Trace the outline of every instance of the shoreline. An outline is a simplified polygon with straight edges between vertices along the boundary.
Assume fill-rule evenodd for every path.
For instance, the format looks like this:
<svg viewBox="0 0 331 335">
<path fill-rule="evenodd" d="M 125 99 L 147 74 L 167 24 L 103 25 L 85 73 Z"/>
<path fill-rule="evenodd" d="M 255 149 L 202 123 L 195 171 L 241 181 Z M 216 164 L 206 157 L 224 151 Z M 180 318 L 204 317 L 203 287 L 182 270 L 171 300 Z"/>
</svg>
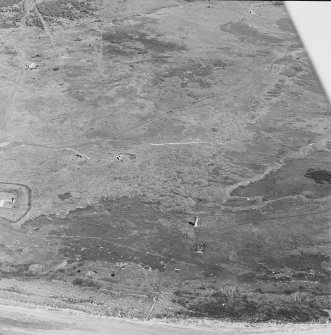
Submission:
<svg viewBox="0 0 331 335">
<path fill-rule="evenodd" d="M 283 323 L 278 323 L 272 322 L 255 324 L 226 321 L 210 320 L 182 319 L 168 321 L 152 319 L 150 320 L 143 320 L 95 315 L 76 310 L 55 308 L 24 303 L 19 304 L 8 300 L 0 299 L 0 332 L 7 331 L 7 334 L 70 334 L 89 334 L 91 330 L 94 334 L 106 334 L 111 326 L 114 334 L 147 334 L 152 334 L 156 332 L 159 334 L 183 334 L 188 330 L 193 334 L 270 334 L 279 335 L 289 331 L 292 334 L 302 334 L 303 332 L 310 335 L 325 334 L 329 334 L 331 327 L 331 323 L 309 323 L 305 324 Z"/>
</svg>

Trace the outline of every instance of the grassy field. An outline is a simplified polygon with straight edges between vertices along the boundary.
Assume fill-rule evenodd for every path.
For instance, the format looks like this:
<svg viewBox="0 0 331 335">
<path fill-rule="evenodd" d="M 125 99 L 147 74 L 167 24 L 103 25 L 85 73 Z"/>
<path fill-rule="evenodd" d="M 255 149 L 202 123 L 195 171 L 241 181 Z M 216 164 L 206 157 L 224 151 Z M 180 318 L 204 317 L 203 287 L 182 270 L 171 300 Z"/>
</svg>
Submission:
<svg viewBox="0 0 331 335">
<path fill-rule="evenodd" d="M 271 321 L 298 323 L 329 321 L 330 219 L 330 106 L 285 9 L 275 2 L 229 1 L 140 0 L 68 1 L 58 0 L 1 2 L 0 89 L 0 144 L 2 185 L 25 185 L 27 195 L 18 207 L 5 214 L 0 207 L 0 298 L 12 301 L 71 309 L 108 316 L 147 319 L 209 319 L 259 323 Z"/>
</svg>

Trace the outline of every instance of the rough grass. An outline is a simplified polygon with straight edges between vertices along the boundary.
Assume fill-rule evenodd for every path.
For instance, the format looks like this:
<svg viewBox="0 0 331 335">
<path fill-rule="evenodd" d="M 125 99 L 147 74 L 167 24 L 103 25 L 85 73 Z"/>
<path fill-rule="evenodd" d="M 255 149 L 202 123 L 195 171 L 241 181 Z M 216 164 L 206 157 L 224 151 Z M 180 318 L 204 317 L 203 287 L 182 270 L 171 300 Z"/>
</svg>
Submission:
<svg viewBox="0 0 331 335">
<path fill-rule="evenodd" d="M 0 8 L 14 6 L 12 5 L 18 4 L 22 1 L 20 0 L 1 0 L 0 3 Z"/>
<path fill-rule="evenodd" d="M 175 291 L 173 301 L 184 307 L 185 311 L 178 312 L 181 316 L 185 315 L 190 317 L 220 319 L 231 319 L 232 321 L 259 322 L 277 321 L 284 322 L 298 322 L 298 323 L 324 321 L 330 320 L 329 314 L 326 310 L 330 308 L 327 298 L 319 299 L 308 294 L 304 295 L 293 294 L 275 297 L 267 294 L 251 293 L 244 293 L 235 288 L 233 290 L 225 289 L 226 290 L 215 291 L 207 296 L 197 292 L 187 291 Z"/>
<path fill-rule="evenodd" d="M 73 285 L 84 287 L 95 288 L 99 288 L 102 286 L 99 283 L 91 279 L 77 278 L 75 278 L 72 282 Z"/>
<path fill-rule="evenodd" d="M 64 18 L 66 19 L 73 20 L 85 15 L 88 14 L 91 9 L 88 2 L 76 0 L 55 0 L 51 1 L 44 1 L 36 6 L 41 14 L 42 15 L 48 17 Z"/>
</svg>

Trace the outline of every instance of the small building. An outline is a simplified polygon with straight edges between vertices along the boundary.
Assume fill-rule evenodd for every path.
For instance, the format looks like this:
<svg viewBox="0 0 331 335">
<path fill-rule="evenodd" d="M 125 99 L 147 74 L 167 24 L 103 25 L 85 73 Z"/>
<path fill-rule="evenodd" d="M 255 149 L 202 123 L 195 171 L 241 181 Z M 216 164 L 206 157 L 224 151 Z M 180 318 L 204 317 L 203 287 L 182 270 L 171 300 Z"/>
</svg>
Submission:
<svg viewBox="0 0 331 335">
<path fill-rule="evenodd" d="M 17 200 L 17 194 L 13 192 L 0 192 L 0 208 L 12 208 L 14 207 Z"/>
</svg>

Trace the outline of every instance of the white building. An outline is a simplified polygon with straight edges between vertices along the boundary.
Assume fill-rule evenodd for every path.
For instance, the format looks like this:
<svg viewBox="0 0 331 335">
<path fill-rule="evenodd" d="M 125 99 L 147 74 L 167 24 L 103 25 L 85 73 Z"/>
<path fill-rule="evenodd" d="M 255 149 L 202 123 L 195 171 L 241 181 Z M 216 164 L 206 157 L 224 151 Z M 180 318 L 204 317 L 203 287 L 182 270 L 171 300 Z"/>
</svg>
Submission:
<svg viewBox="0 0 331 335">
<path fill-rule="evenodd" d="M 0 192 L 0 208 L 13 208 L 17 200 L 17 194 L 13 192 Z"/>
</svg>

